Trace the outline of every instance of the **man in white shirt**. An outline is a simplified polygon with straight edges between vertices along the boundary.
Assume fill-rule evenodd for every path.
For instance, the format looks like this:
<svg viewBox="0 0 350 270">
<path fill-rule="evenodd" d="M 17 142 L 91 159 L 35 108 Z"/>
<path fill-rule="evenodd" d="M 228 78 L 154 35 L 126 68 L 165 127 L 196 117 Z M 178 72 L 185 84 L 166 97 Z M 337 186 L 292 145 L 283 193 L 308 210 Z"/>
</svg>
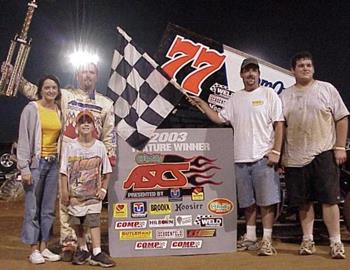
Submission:
<svg viewBox="0 0 350 270">
<path fill-rule="evenodd" d="M 258 62 L 255 58 L 247 58 L 242 62 L 240 74 L 245 87 L 230 97 L 223 109 L 218 113 L 211 109 L 206 102 L 197 97 L 188 98 L 192 105 L 199 106 L 212 121 L 218 123 L 230 122 L 234 130 L 234 150 L 235 172 L 239 206 L 244 209 L 246 224 L 246 233 L 237 243 L 237 250 L 258 250 L 258 255 L 273 255 L 277 253 L 272 244 L 272 229 L 274 222 L 274 212 L 276 204 L 280 202 L 280 187 L 279 178 L 273 166 L 279 162 L 282 142 L 283 118 L 281 101 L 273 89 L 259 86 L 260 72 Z M 256 225 L 257 205 L 260 209 L 264 231 L 261 243 L 257 246 Z"/>
<path fill-rule="evenodd" d="M 329 232 L 330 244 L 330 253 L 332 258 L 345 259 L 345 250 L 340 238 L 339 209 L 337 204 L 340 200 L 339 165 L 345 162 L 346 158 L 345 146 L 347 137 L 348 121 L 347 117 L 349 113 L 337 90 L 332 84 L 313 79 L 314 69 L 312 55 L 308 52 L 302 52 L 296 54 L 292 59 L 292 71 L 296 80 L 295 84 L 282 92 L 281 97 L 286 124 L 286 133 L 285 144 L 282 162 L 285 168 L 288 199 L 290 206 L 298 207 L 303 234 L 303 239 L 299 251 L 299 255 L 311 255 L 316 251 L 313 239 L 314 208 L 312 202 L 317 201 L 322 204 L 323 218 Z"/>
</svg>

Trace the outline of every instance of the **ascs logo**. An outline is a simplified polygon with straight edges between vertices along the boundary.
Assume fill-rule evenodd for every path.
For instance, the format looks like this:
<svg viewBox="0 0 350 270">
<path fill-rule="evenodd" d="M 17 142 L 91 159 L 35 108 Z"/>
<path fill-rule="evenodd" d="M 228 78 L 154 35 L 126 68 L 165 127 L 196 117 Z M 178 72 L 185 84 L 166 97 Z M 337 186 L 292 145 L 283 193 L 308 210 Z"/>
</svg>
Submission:
<svg viewBox="0 0 350 270">
<path fill-rule="evenodd" d="M 131 205 L 131 217 L 138 218 L 142 218 L 147 216 L 147 206 L 146 202 L 132 202 Z"/>
</svg>

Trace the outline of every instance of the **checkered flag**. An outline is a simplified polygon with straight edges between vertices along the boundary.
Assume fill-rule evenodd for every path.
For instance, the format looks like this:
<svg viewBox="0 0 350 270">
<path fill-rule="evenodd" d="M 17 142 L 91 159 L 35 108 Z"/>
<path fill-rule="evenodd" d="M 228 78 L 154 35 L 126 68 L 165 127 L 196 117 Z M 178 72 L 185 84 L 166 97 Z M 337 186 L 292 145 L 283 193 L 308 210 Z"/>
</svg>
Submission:
<svg viewBox="0 0 350 270">
<path fill-rule="evenodd" d="M 111 68 L 111 74 L 108 85 L 107 94 L 114 102 L 114 108 L 117 131 L 118 135 L 124 139 L 131 147 L 141 150 L 145 147 L 151 136 L 155 130 L 173 109 L 182 97 L 183 93 L 175 88 L 157 63 L 151 57 L 135 44 L 131 37 L 126 34 L 121 28 L 117 27 L 117 46 L 114 52 Z"/>
</svg>

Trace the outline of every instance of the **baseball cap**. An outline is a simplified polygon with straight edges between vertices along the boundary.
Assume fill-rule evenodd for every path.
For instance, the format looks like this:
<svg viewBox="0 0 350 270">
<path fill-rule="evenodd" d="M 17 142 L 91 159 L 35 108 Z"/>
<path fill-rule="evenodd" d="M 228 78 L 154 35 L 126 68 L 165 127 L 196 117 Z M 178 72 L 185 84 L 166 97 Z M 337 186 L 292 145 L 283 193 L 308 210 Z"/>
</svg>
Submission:
<svg viewBox="0 0 350 270">
<path fill-rule="evenodd" d="M 257 66 L 259 70 L 259 65 L 257 59 L 252 57 L 250 57 L 245 59 L 242 62 L 241 67 L 241 71 L 248 66 L 251 65 Z"/>
<path fill-rule="evenodd" d="M 93 124 L 95 124 L 94 117 L 92 113 L 88 110 L 82 110 L 84 111 L 80 111 L 76 117 L 76 123 L 78 123 L 83 119 L 89 118 L 91 119 Z"/>
</svg>

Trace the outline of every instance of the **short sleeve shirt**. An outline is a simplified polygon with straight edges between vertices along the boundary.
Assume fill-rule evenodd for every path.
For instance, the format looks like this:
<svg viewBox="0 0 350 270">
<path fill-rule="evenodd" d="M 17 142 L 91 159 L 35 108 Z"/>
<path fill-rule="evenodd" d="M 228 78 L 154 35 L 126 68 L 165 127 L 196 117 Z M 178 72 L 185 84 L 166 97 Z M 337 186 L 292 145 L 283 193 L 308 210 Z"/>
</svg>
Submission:
<svg viewBox="0 0 350 270">
<path fill-rule="evenodd" d="M 68 176 L 68 183 L 70 198 L 70 204 L 68 208 L 69 214 L 76 216 L 84 216 L 87 214 L 100 213 L 102 204 L 96 195 L 98 190 L 101 186 L 101 175 L 109 173 L 112 171 L 105 146 L 101 141 L 95 139 L 95 143 L 89 147 L 82 146 L 77 140 L 68 144 L 63 153 L 60 172 Z"/>
<path fill-rule="evenodd" d="M 284 90 L 280 96 L 282 101 L 283 111 L 287 126 L 286 131 L 286 135 L 284 151 L 282 158 L 283 166 L 290 167 L 302 167 L 310 163 L 316 155 L 333 148 L 336 140 L 335 122 L 348 115 L 349 113 L 337 90 L 332 84 L 317 80 L 307 89 L 302 90 L 292 86 Z"/>
<path fill-rule="evenodd" d="M 234 129 L 234 160 L 236 163 L 245 162 L 253 162 L 262 158 L 272 149 L 274 141 L 274 132 L 273 123 L 279 121 L 284 121 L 281 102 L 277 94 L 273 89 L 260 86 L 260 87 L 252 91 L 241 90 L 232 95 L 220 112 L 219 117 L 225 121 L 229 121 Z"/>
</svg>

